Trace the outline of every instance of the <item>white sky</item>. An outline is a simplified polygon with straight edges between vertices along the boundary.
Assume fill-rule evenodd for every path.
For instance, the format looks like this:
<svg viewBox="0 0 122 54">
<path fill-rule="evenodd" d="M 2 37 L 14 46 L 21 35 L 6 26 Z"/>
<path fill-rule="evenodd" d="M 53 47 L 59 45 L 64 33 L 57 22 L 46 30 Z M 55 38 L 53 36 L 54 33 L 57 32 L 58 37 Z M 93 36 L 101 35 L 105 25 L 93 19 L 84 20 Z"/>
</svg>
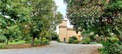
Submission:
<svg viewBox="0 0 122 54">
<path fill-rule="evenodd" d="M 64 4 L 63 0 L 54 0 L 56 4 L 58 7 L 57 11 L 60 11 L 63 15 L 64 17 L 66 14 L 66 4 Z"/>
<path fill-rule="evenodd" d="M 61 13 L 66 21 L 67 20 L 69 19 L 66 18 L 66 8 L 67 10 L 66 5 L 63 1 L 64 0 L 54 0 L 57 6 L 58 6 L 57 11 L 61 12 Z M 68 26 L 70 28 L 74 27 L 71 25 L 70 24 L 68 20 L 67 27 Z M 59 30 L 58 25 L 56 31 L 59 35 Z"/>
</svg>

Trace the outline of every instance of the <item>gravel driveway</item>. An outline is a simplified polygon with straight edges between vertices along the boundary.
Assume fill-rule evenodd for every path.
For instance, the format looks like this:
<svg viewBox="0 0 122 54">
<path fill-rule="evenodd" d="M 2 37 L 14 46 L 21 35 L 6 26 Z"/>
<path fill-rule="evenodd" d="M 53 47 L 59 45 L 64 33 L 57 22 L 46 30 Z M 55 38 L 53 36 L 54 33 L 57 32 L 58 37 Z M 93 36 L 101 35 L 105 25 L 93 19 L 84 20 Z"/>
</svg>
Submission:
<svg viewBox="0 0 122 54">
<path fill-rule="evenodd" d="M 29 48 L 23 49 L 10 49 L 0 50 L 0 54 L 98 54 L 100 53 L 96 50 L 101 47 L 103 46 L 99 44 L 96 44 L 87 45 L 77 44 L 71 44 L 59 43 L 52 41 L 50 45 L 42 47 Z"/>
</svg>

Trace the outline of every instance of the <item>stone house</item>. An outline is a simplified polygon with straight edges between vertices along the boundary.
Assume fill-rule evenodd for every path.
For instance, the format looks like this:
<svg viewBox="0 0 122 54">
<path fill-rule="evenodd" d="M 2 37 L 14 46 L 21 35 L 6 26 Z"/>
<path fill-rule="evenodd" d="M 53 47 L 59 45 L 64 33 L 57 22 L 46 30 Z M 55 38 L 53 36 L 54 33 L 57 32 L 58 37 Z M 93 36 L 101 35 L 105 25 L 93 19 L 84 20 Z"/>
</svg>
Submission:
<svg viewBox="0 0 122 54">
<path fill-rule="evenodd" d="M 59 26 L 59 37 L 60 41 L 64 42 L 68 42 L 69 38 L 73 36 L 76 36 L 79 42 L 82 38 L 81 36 L 79 31 L 78 34 L 72 29 L 74 28 L 68 28 L 67 25 L 67 20 L 63 20 L 63 21 Z"/>
</svg>

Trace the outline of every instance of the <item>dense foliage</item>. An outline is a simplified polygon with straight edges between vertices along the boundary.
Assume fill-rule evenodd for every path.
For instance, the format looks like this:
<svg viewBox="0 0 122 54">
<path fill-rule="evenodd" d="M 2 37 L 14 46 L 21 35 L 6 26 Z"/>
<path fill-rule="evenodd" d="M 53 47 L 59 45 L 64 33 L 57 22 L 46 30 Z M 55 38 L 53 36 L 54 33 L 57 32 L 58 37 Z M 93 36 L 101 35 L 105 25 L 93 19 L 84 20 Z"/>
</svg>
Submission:
<svg viewBox="0 0 122 54">
<path fill-rule="evenodd" d="M 105 46 L 103 48 L 99 49 L 100 53 L 103 54 L 122 54 L 122 44 L 120 42 L 116 42 L 111 40 L 104 42 L 100 42 Z"/>
<path fill-rule="evenodd" d="M 58 40 L 59 38 L 58 34 L 55 32 L 53 32 L 51 38 L 51 40 Z"/>
<path fill-rule="evenodd" d="M 111 37 L 112 38 L 114 36 L 121 42 L 116 44 L 121 45 L 120 43 L 122 42 L 122 38 L 121 34 L 122 32 L 121 27 L 122 29 L 121 25 L 122 27 L 122 0 L 64 0 L 65 3 L 67 3 L 67 16 L 70 21 L 71 24 L 74 25 L 74 30 L 75 28 L 76 32 L 80 31 L 82 34 L 80 35 L 87 35 L 85 36 L 90 35 L 98 36 L 100 37 L 100 41 L 101 40 L 105 43 L 106 43 L 106 44 L 103 44 L 105 46 L 108 44 L 106 42 L 110 43 L 111 46 L 112 46 L 111 44 L 113 44 L 109 41 L 108 41 Z M 111 51 L 110 49 L 111 53 L 106 53 L 109 54 L 114 54 L 114 51 L 116 50 Z M 117 42 L 113 42 L 114 45 Z M 109 49 L 110 47 L 107 46 Z M 113 49 L 115 48 L 110 48 Z M 105 51 L 104 49 L 104 51 L 103 54 Z"/>
<path fill-rule="evenodd" d="M 41 41 L 40 44 L 44 42 L 45 40 L 43 42 L 43 39 L 47 37 L 51 37 L 53 32 L 55 31 L 56 27 L 60 22 L 61 24 L 62 19 L 62 15 L 61 13 L 56 11 L 57 9 L 57 7 L 53 0 L 0 0 L 0 37 L 4 39 L 0 39 L 0 42 L 5 42 L 5 40 L 7 44 L 8 44 L 10 40 L 24 40 L 28 42 L 28 41 L 32 40 L 32 46 L 34 46 L 35 38 L 36 38 Z"/>
<path fill-rule="evenodd" d="M 18 36 L 19 32 L 20 33 L 19 29 L 21 28 L 17 28 L 20 26 L 17 24 L 21 24 L 19 23 L 24 22 L 23 19 L 28 20 L 29 16 L 31 12 L 28 10 L 31 8 L 29 8 L 27 3 L 24 3 L 27 1 L 21 0 L 16 0 L 18 1 L 14 0 L 1 0 L 0 3 L 0 30 L 2 30 L 2 34 L 1 35 L 5 36 L 7 39 L 7 43 L 8 45 L 8 40 L 14 37 Z"/>
<path fill-rule="evenodd" d="M 73 43 L 77 44 L 78 42 L 78 41 L 77 37 L 73 36 L 69 38 L 69 43 Z"/>
</svg>

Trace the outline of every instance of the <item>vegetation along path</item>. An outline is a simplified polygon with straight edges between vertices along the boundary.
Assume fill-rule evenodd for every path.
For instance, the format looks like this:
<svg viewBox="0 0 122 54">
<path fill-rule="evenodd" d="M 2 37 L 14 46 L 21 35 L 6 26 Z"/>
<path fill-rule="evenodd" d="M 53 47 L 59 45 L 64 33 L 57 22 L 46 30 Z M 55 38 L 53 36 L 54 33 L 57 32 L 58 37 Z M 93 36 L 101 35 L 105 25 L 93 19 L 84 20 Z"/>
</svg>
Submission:
<svg viewBox="0 0 122 54">
<path fill-rule="evenodd" d="M 98 48 L 102 46 L 99 44 L 84 45 L 80 44 L 72 44 L 58 43 L 54 41 L 53 40 L 50 44 L 50 45 L 42 47 L 29 48 L 19 49 L 10 49 L 0 50 L 0 54 L 99 54 L 99 53 L 97 49 Z"/>
</svg>

